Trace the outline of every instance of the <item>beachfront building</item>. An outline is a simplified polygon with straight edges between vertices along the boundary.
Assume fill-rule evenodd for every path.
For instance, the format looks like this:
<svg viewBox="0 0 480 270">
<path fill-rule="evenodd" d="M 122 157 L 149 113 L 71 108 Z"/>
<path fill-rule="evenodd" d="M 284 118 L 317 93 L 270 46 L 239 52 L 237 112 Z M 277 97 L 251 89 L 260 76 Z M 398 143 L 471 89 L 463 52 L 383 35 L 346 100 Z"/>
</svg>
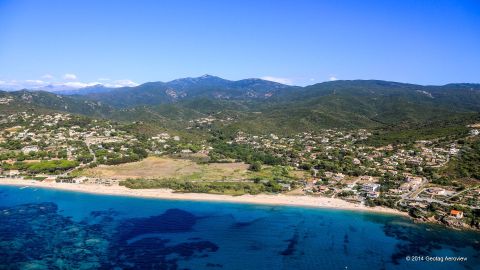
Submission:
<svg viewBox="0 0 480 270">
<path fill-rule="evenodd" d="M 364 184 L 362 188 L 363 190 L 364 191 L 368 193 L 373 193 L 378 191 L 380 187 L 380 185 L 379 184 L 371 183 L 366 183 L 368 184 Z"/>
<path fill-rule="evenodd" d="M 20 175 L 20 174 L 19 170 L 6 170 L 4 174 L 8 177 L 16 177 Z"/>
</svg>

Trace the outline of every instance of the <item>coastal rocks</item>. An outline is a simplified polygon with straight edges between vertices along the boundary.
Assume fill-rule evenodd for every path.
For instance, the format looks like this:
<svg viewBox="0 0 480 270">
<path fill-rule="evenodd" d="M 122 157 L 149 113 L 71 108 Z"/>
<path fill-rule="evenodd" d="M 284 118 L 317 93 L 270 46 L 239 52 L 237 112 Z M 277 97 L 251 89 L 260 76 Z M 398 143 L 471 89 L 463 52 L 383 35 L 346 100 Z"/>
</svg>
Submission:
<svg viewBox="0 0 480 270">
<path fill-rule="evenodd" d="M 190 231 L 195 223 L 197 218 L 192 214 L 186 211 L 178 209 L 169 209 L 164 213 L 157 216 L 153 216 L 146 218 L 139 218 L 124 220 L 119 226 L 123 229 L 119 232 L 121 240 L 126 240 L 143 234 L 152 233 L 174 233 Z"/>
<path fill-rule="evenodd" d="M 468 225 L 461 221 L 451 217 L 443 217 L 440 221 L 441 223 L 450 228 L 462 230 L 463 229 L 470 229 L 474 230 L 476 229 Z"/>
<path fill-rule="evenodd" d="M 211 252 L 216 252 L 219 248 L 217 245 L 209 241 L 202 241 L 200 238 L 190 239 L 186 242 L 178 243 L 173 243 L 162 234 L 191 232 L 196 222 L 197 217 L 186 211 L 178 209 L 170 209 L 161 215 L 144 218 L 140 218 L 128 219 L 121 222 L 117 228 L 117 233 L 114 235 L 109 248 L 109 254 L 111 261 L 109 268 L 134 269 L 176 269 L 179 260 L 186 260 L 192 257 L 206 257 Z"/>
<path fill-rule="evenodd" d="M 216 244 L 198 237 L 181 242 L 173 242 L 168 238 L 168 234 L 186 233 L 191 231 L 196 222 L 197 217 L 189 212 L 178 209 L 170 209 L 160 215 L 143 218 L 117 219 L 118 213 L 112 210 L 102 211 L 95 211 L 79 223 L 59 214 L 57 204 L 47 202 L 35 204 L 26 204 L 9 207 L 0 208 L 0 269 L 150 269 L 176 269 L 179 262 L 195 257 L 200 258 L 208 257 L 209 253 L 216 252 L 219 248 Z"/>
<path fill-rule="evenodd" d="M 463 237 L 459 238 L 452 238 L 448 236 L 448 229 L 438 225 L 430 225 L 435 227 L 425 231 L 416 225 L 406 226 L 404 224 L 386 223 L 383 228 L 385 235 L 395 238 L 399 241 L 391 258 L 394 264 L 398 264 L 406 259 L 406 257 L 415 254 L 415 256 L 427 256 L 431 254 L 436 250 L 441 250 L 443 246 L 447 245 L 457 250 L 470 247 L 476 250 L 480 250 L 480 243 L 466 236 L 469 232 L 457 232 Z"/>
<path fill-rule="evenodd" d="M 171 244 L 170 240 L 154 237 L 150 238 L 144 238 L 129 244 L 124 244 L 118 243 L 111 246 L 110 253 L 112 263 L 108 268 L 129 269 L 177 269 L 179 260 L 187 260 L 193 257 L 207 257 L 209 252 L 217 252 L 218 246 L 211 242 L 207 241 L 202 241 L 186 242 L 178 244 Z"/>
<path fill-rule="evenodd" d="M 13 269 L 89 269 L 101 267 L 100 261 L 104 260 L 107 246 L 105 236 L 83 224 L 77 223 L 66 217 L 59 215 L 55 203 L 46 203 L 18 205 L 13 207 L 0 209 L 0 259 L 0 268 L 7 267 Z M 89 239 L 97 239 L 94 245 Z"/>
<path fill-rule="evenodd" d="M 435 224 L 444 226 L 447 228 L 457 230 L 465 230 L 480 231 L 480 227 L 475 224 L 468 224 L 464 222 L 453 217 L 447 216 L 437 216 L 433 215 L 428 217 L 424 216 L 416 217 L 412 217 L 413 222 L 416 223 Z"/>
</svg>

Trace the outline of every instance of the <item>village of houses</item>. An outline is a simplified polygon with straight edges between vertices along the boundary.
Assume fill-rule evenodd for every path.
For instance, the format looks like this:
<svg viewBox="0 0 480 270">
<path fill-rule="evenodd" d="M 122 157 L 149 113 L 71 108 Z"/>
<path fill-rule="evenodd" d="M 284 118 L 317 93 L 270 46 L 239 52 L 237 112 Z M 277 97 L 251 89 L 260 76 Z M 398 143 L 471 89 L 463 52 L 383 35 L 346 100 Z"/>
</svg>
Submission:
<svg viewBox="0 0 480 270">
<path fill-rule="evenodd" d="M 480 185 L 472 185 L 464 187 L 439 185 L 432 182 L 429 171 L 446 165 L 451 158 L 459 154 L 460 148 L 455 142 L 419 141 L 412 145 L 373 147 L 360 143 L 372 135 L 368 130 L 362 129 L 350 131 L 333 129 L 326 129 L 321 132 L 304 133 L 283 137 L 275 134 L 255 135 L 239 132 L 234 139 L 225 143 L 230 144 L 247 145 L 283 158 L 286 166 L 295 170 L 308 172 L 306 176 L 295 180 L 295 184 L 282 183 L 285 193 L 338 198 L 359 204 L 380 205 L 412 212 L 417 217 L 432 221 L 439 221 L 460 227 L 465 223 L 464 214 L 465 209 L 475 210 L 480 208 Z M 149 155 L 158 155 L 180 153 L 184 155 L 193 154 L 191 149 L 181 147 L 179 136 L 174 136 L 164 132 L 142 141 L 133 134 L 106 120 L 79 120 L 75 115 L 56 113 L 38 115 L 26 112 L 16 113 L 0 117 L 0 175 L 4 178 L 19 178 L 50 182 L 61 182 L 74 184 L 111 186 L 120 184 L 118 179 L 95 178 L 77 175 L 79 169 L 97 166 L 101 164 L 108 165 L 137 161 L 145 157 L 138 149 Z M 32 173 L 15 167 L 16 162 L 32 163 L 44 161 L 65 160 L 78 162 L 72 168 L 47 172 Z M 208 118 L 190 121 L 196 125 L 210 124 L 216 120 L 213 116 Z M 212 147 L 205 142 L 195 150 L 207 156 Z M 479 136 L 479 129 L 471 129 L 469 136 Z"/>
</svg>

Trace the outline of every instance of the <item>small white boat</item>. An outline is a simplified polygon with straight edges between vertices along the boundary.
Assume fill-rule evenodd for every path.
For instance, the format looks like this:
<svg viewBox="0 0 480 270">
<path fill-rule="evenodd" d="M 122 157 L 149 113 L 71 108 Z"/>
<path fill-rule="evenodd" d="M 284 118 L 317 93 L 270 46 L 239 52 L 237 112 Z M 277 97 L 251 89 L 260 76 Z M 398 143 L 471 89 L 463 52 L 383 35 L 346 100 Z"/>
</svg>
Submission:
<svg viewBox="0 0 480 270">
<path fill-rule="evenodd" d="M 25 187 L 21 187 L 20 189 L 24 189 L 30 187 L 28 186 L 23 186 Z"/>
</svg>

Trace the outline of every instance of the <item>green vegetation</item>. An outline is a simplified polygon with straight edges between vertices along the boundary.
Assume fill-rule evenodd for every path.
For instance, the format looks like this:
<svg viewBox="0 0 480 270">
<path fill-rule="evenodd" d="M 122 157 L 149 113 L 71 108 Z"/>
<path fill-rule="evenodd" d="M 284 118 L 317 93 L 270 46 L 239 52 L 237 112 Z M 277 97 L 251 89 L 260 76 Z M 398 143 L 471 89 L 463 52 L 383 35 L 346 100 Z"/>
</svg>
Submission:
<svg viewBox="0 0 480 270">
<path fill-rule="evenodd" d="M 318 155 L 316 159 L 312 161 L 312 165 L 322 173 L 326 171 L 329 171 L 337 173 L 342 172 L 340 173 L 345 173 L 351 175 L 358 176 L 363 174 L 367 174 L 367 172 L 358 166 L 353 163 L 353 158 L 354 156 L 352 152 L 341 150 L 335 150 L 333 154 L 329 156 L 324 154 Z"/>
<path fill-rule="evenodd" d="M 285 164 L 284 158 L 274 156 L 273 154 L 262 151 L 264 150 L 255 149 L 250 146 L 242 144 L 237 144 L 235 143 L 229 144 L 219 141 L 213 144 L 213 150 L 209 154 L 212 162 L 217 162 L 223 159 L 232 159 L 246 162 L 247 163 L 261 162 L 261 163 L 269 165 L 278 165 Z"/>
<path fill-rule="evenodd" d="M 45 173 L 53 173 L 57 174 L 74 168 L 80 164 L 76 161 L 64 160 L 50 160 L 48 161 L 44 161 L 28 163 L 22 162 L 17 162 L 12 165 L 6 164 L 2 164 L 2 167 L 7 170 L 15 169 L 19 170 L 23 170 L 30 174 Z"/>
<path fill-rule="evenodd" d="M 339 193 L 338 192 L 337 196 L 342 198 L 349 197 L 355 195 L 355 192 L 351 191 L 343 191 Z"/>
<path fill-rule="evenodd" d="M 66 151 L 43 151 L 31 152 L 27 154 L 17 151 L 10 151 L 6 152 L 0 153 L 0 161 L 11 159 L 14 159 L 18 161 L 31 160 L 42 159 L 40 160 L 47 159 L 58 158 L 63 159 L 67 157 Z"/>
<path fill-rule="evenodd" d="M 249 170 L 256 172 L 260 172 L 262 168 L 262 164 L 258 161 L 253 162 L 251 165 L 250 163 Z"/>
<path fill-rule="evenodd" d="M 404 177 L 400 175 L 396 176 L 393 175 L 388 173 L 381 177 L 379 183 L 381 186 L 381 190 L 382 192 L 386 192 L 390 190 L 390 189 L 394 189 L 399 187 L 399 183 L 404 179 Z"/>
<path fill-rule="evenodd" d="M 427 125 L 431 125 L 425 131 L 413 135 L 426 137 L 436 132 L 450 134 L 455 131 L 445 126 L 435 131 L 437 124 L 443 120 L 454 121 L 458 117 L 465 117 L 480 112 L 480 88 L 479 84 L 451 84 L 443 86 L 425 86 L 373 80 L 357 81 L 341 81 L 321 83 L 306 87 L 289 87 L 275 84 L 274 88 L 281 86 L 283 90 L 277 92 L 270 98 L 265 100 L 263 95 L 268 88 L 273 87 L 271 82 L 256 82 L 253 86 L 246 82 L 239 84 L 219 78 L 207 78 L 203 86 L 185 81 L 181 91 L 189 92 L 184 98 L 176 100 L 165 94 L 165 83 L 149 83 L 130 89 L 84 96 L 58 96 L 50 93 L 21 91 L 5 93 L 0 91 L 0 97 L 4 96 L 13 98 L 12 103 L 2 109 L 29 108 L 65 111 L 92 116 L 100 116 L 123 121 L 143 121 L 154 126 L 170 127 L 181 131 L 189 120 L 215 113 L 238 119 L 230 123 L 223 123 L 199 130 L 198 134 L 205 133 L 212 129 L 239 129 L 252 133 L 260 133 L 275 132 L 279 134 L 289 134 L 296 132 L 318 130 L 324 128 L 380 128 L 380 132 L 371 144 L 383 144 L 408 140 L 409 136 L 408 132 L 404 134 L 403 129 L 413 129 Z M 228 96 L 234 95 L 227 100 L 215 98 L 210 90 L 213 82 L 215 93 L 224 91 Z M 244 87 L 254 87 L 260 95 L 246 96 L 244 91 L 253 89 Z M 24 103 L 23 96 L 31 98 L 29 103 Z M 177 84 L 170 87 L 175 90 Z M 262 83 L 266 88 L 261 88 Z"/>
<path fill-rule="evenodd" d="M 465 142 L 458 158 L 452 159 L 448 165 L 442 172 L 451 179 L 460 178 L 472 178 L 480 180 L 480 140 L 476 140 L 469 142 Z"/>
<path fill-rule="evenodd" d="M 99 164 L 114 165 L 138 161 L 142 159 L 147 157 L 148 155 L 147 151 L 143 148 L 138 146 L 132 146 L 127 149 L 123 148 L 126 145 L 123 143 L 103 143 L 100 148 L 95 149 L 94 153 L 97 158 Z M 109 149 L 110 151 L 106 150 Z"/>
<path fill-rule="evenodd" d="M 136 189 L 161 188 L 166 188 L 174 190 L 178 192 L 201 193 L 224 194 L 230 195 L 257 194 L 264 192 L 274 193 L 279 192 L 282 190 L 281 186 L 277 183 L 273 181 L 268 181 L 264 183 L 244 182 L 210 182 L 202 181 L 198 182 L 186 181 L 181 181 L 174 179 L 128 179 L 119 183 L 121 185 L 129 188 Z"/>
<path fill-rule="evenodd" d="M 367 205 L 372 206 L 383 206 L 395 209 L 396 208 L 396 202 L 397 202 L 399 198 L 397 197 L 380 197 L 378 198 L 372 199 L 368 199 L 366 202 Z"/>
<path fill-rule="evenodd" d="M 287 166 L 282 166 L 278 165 L 276 166 L 265 166 L 259 171 L 251 171 L 250 175 L 249 173 L 250 179 L 265 180 L 272 180 L 276 181 L 289 182 L 298 180 L 298 177 L 296 176 L 292 173 L 293 169 L 291 167 Z"/>
</svg>

